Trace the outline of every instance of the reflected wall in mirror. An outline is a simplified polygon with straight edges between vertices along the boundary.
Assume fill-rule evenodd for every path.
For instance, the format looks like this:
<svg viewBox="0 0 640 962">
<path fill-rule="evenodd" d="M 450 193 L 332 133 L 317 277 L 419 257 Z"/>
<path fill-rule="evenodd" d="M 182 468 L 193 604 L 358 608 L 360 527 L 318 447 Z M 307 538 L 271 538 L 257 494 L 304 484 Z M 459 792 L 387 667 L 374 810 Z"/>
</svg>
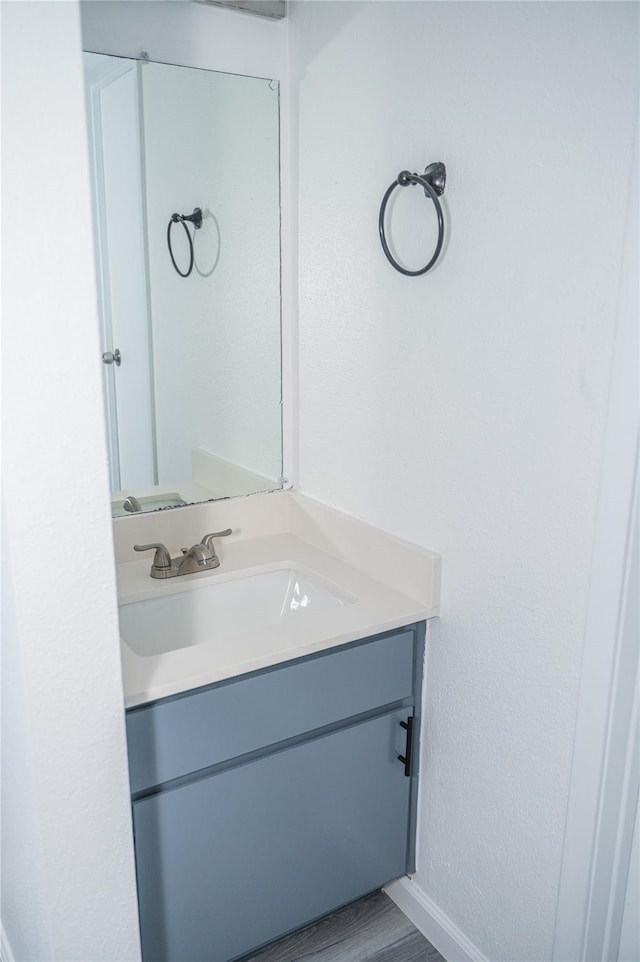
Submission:
<svg viewBox="0 0 640 962">
<path fill-rule="evenodd" d="M 85 78 L 93 194 L 95 243 L 106 416 L 114 515 L 280 488 L 282 465 L 280 274 L 279 97 L 276 81 L 156 63 L 85 53 Z M 196 207 L 203 211 L 200 229 L 191 222 L 173 222 L 170 238 L 175 268 L 168 247 L 168 229 L 172 214 L 191 215 Z"/>
</svg>

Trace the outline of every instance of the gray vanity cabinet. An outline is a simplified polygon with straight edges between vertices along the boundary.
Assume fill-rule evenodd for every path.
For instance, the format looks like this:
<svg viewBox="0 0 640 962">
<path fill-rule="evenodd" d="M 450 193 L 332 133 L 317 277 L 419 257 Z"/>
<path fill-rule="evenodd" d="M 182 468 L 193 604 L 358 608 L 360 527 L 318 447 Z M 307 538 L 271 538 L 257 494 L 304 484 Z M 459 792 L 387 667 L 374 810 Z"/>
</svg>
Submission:
<svg viewBox="0 0 640 962">
<path fill-rule="evenodd" d="M 144 962 L 229 962 L 412 870 L 417 776 L 405 766 L 408 718 L 417 714 L 425 626 L 419 625 L 378 637 L 133 710 L 127 713 L 139 905 Z M 171 732 L 172 748 L 167 752 L 165 732 Z"/>
</svg>

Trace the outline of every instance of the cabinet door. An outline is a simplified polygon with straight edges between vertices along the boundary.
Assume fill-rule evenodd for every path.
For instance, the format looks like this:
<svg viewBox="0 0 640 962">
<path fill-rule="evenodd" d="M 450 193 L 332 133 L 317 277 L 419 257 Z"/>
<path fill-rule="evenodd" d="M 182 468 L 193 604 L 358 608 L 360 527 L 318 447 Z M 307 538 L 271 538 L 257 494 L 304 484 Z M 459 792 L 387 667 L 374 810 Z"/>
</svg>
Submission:
<svg viewBox="0 0 640 962">
<path fill-rule="evenodd" d="M 133 805 L 143 956 L 145 962 L 227 962 L 388 882 L 406 872 L 410 781 L 396 755 L 404 750 L 404 734 L 399 724 L 407 711 L 389 713 L 207 777 L 137 800 Z"/>
</svg>

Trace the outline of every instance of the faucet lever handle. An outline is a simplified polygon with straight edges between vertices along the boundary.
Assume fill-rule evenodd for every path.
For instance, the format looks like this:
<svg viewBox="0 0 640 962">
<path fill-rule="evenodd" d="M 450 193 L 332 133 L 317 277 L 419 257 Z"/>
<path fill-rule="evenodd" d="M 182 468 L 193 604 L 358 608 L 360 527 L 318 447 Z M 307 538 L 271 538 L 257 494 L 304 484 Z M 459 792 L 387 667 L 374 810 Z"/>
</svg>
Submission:
<svg viewBox="0 0 640 962">
<path fill-rule="evenodd" d="M 142 545 L 133 545 L 135 551 L 143 551 L 155 549 L 155 554 L 153 562 L 153 567 L 162 569 L 171 567 L 172 565 L 171 557 L 168 550 L 164 544 L 160 543 L 152 543 L 154 544 Z"/>
<path fill-rule="evenodd" d="M 229 528 L 222 531 L 207 534 L 201 538 L 201 544 L 213 552 L 213 545 L 212 543 L 214 538 L 230 536 L 232 533 L 232 529 Z"/>
</svg>

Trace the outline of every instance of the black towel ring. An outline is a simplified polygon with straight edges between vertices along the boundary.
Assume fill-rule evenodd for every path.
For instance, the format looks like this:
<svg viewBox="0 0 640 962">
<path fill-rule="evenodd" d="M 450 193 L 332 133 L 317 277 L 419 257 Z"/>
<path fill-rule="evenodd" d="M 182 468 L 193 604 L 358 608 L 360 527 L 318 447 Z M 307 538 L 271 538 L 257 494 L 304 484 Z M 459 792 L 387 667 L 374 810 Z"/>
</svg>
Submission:
<svg viewBox="0 0 640 962">
<path fill-rule="evenodd" d="M 442 209 L 438 197 L 444 193 L 446 178 L 446 169 L 444 164 L 437 162 L 428 166 L 422 175 L 405 170 L 400 172 L 397 178 L 389 187 L 385 193 L 381 204 L 378 224 L 381 244 L 386 257 L 394 268 L 401 273 L 408 276 L 418 276 L 426 273 L 434 266 L 441 252 L 444 240 L 444 221 Z M 434 204 L 438 221 L 438 238 L 433 255 L 425 267 L 414 271 L 408 270 L 396 262 L 391 253 L 386 240 L 384 226 L 384 218 L 387 204 L 391 194 L 396 187 L 414 186 L 418 184 L 423 187 L 426 196 L 431 198 Z"/>
<path fill-rule="evenodd" d="M 201 229 L 203 216 L 201 208 L 194 208 L 192 215 L 181 215 L 177 213 L 172 214 L 167 227 L 167 243 L 172 263 L 174 268 L 179 275 L 184 278 L 188 277 L 192 272 L 194 261 L 194 250 L 193 241 L 186 222 L 192 222 L 195 230 Z M 189 245 L 190 255 L 189 266 L 186 273 L 181 271 L 177 265 L 173 254 L 171 240 L 171 232 L 173 224 L 178 222 L 182 224 L 186 233 Z"/>
</svg>

